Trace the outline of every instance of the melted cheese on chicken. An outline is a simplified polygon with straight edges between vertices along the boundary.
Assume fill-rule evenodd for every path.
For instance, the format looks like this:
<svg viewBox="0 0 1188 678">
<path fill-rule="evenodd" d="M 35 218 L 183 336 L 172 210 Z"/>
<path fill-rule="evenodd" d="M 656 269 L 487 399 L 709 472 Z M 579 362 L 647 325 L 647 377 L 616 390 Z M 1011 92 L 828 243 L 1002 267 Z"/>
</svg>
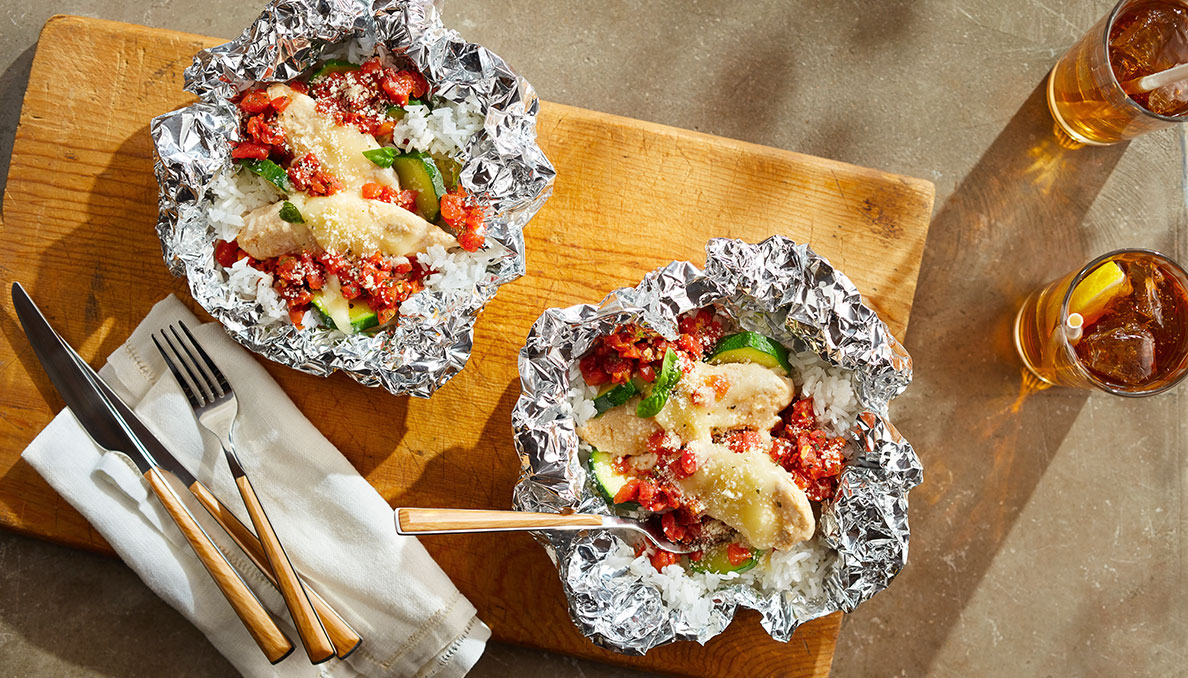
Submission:
<svg viewBox="0 0 1188 678">
<path fill-rule="evenodd" d="M 274 84 L 267 89 L 269 98 L 288 97 L 291 103 L 278 116 L 279 125 L 283 128 L 286 139 L 296 158 L 312 152 L 324 170 L 336 177 L 348 188 L 358 189 L 365 183 L 378 183 L 398 189 L 399 185 L 395 172 L 390 168 L 380 168 L 363 156 L 363 152 L 380 148 L 374 137 L 352 126 L 339 125 L 328 115 L 316 112 L 316 102 L 312 97 L 298 92 L 283 84 Z"/>
<path fill-rule="evenodd" d="M 653 418 L 640 418 L 634 415 L 639 396 L 578 427 L 579 436 L 598 450 L 620 456 L 637 457 L 648 453 L 648 441 L 656 431 L 665 431 L 681 440 L 698 458 L 697 472 L 677 482 L 683 493 L 698 500 L 707 514 L 737 529 L 754 547 L 784 549 L 812 537 L 816 524 L 807 496 L 796 484 L 791 475 L 769 457 L 771 438 L 768 431 L 779 422 L 779 413 L 791 403 L 795 395 L 794 382 L 761 365 L 745 363 L 711 364 L 695 362 L 675 387 L 663 409 Z M 740 453 L 711 440 L 714 432 L 744 428 L 760 431 L 761 445 Z"/>
<path fill-rule="evenodd" d="M 698 499 L 707 514 L 735 528 L 755 547 L 761 549 L 786 549 L 811 537 L 815 529 L 815 520 L 807 496 L 796 484 L 791 475 L 773 461 L 764 446 L 736 452 L 723 445 L 701 440 L 689 442 L 687 449 L 693 451 L 698 460 L 698 471 L 677 483 L 683 492 Z"/>
<path fill-rule="evenodd" d="M 694 362 L 690 372 L 682 376 L 664 407 L 655 417 L 656 422 L 666 430 L 679 436 L 686 441 L 708 439 L 713 429 L 751 428 L 760 431 L 769 431 L 779 420 L 779 412 L 791 402 L 795 395 L 795 388 L 792 381 L 760 365 L 748 363 L 730 363 L 718 365 Z M 729 386 L 720 399 L 711 385 L 716 380 Z"/>
<path fill-rule="evenodd" d="M 282 84 L 274 84 L 267 89 L 270 97 L 289 97 L 290 103 L 277 117 L 296 158 L 313 152 L 323 169 L 343 183 L 343 189 L 330 196 L 311 196 L 295 193 L 286 197 L 301 213 L 304 223 L 288 223 L 279 218 L 280 203 L 263 206 L 244 215 L 245 225 L 237 237 L 238 245 L 254 258 L 264 259 L 318 246 L 326 250 L 365 256 L 378 252 L 394 256 L 403 256 L 425 251 L 431 245 L 451 246 L 456 244 L 454 237 L 414 213 L 390 203 L 362 198 L 361 188 L 366 183 L 376 183 L 399 190 L 399 180 L 392 168 L 380 168 L 363 156 L 363 152 L 381 147 L 373 137 L 351 126 L 338 125 L 328 116 L 317 112 L 315 100 Z"/>
</svg>

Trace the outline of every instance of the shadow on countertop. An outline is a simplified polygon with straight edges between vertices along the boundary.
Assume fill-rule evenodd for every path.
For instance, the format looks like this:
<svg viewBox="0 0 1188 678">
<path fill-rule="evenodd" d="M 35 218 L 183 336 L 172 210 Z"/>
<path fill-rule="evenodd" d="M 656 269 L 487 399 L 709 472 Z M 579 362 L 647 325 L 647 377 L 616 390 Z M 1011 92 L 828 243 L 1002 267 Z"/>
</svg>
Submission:
<svg viewBox="0 0 1188 678">
<path fill-rule="evenodd" d="M 1086 391 L 1067 389 L 1042 390 L 1035 379 L 1025 373 L 1014 351 L 1012 332 L 1013 314 L 1027 294 L 1046 282 L 1083 265 L 1095 252 L 1087 252 L 1081 222 L 1127 146 L 1069 149 L 1059 144 L 1046 106 L 1046 80 L 1040 83 L 935 217 L 928 237 L 906 345 L 914 358 L 916 381 L 897 403 L 897 423 L 924 460 L 925 483 L 910 495 L 912 537 L 909 564 L 889 590 L 855 611 L 883 632 L 861 636 L 841 632 L 838 654 L 856 656 L 866 675 L 926 675 L 1089 396 Z M 1019 583 L 1018 596 L 1043 583 L 1039 579 Z M 903 625 L 902 619 L 920 620 L 917 625 Z"/>
</svg>

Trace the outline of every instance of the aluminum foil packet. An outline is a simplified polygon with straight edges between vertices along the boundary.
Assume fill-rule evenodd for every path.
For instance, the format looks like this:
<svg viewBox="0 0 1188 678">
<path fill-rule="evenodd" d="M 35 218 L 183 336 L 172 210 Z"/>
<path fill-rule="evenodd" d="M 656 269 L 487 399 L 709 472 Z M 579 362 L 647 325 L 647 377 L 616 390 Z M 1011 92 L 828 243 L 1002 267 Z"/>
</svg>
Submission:
<svg viewBox="0 0 1188 678">
<path fill-rule="evenodd" d="M 623 542 L 618 532 L 534 532 L 557 566 L 575 625 L 596 644 L 622 653 L 641 654 L 656 646 L 678 640 L 706 641 L 726 629 L 738 606 L 759 610 L 764 628 L 775 639 L 786 642 L 800 624 L 835 611 L 849 611 L 884 588 L 904 566 L 908 551 L 907 493 L 922 481 L 922 468 L 914 450 L 887 419 L 888 403 L 909 385 L 912 360 L 873 310 L 863 304 L 854 283 L 806 246 L 777 235 L 759 244 L 716 238 L 707 244 L 707 268 L 703 271 L 688 262 L 676 262 L 648 274 L 637 287 L 616 290 L 599 304 L 547 309 L 533 325 L 518 361 L 523 390 L 511 417 L 523 470 L 514 494 L 514 507 L 525 511 L 610 513 L 606 503 L 595 491 L 579 458 L 579 444 L 570 397 L 571 379 L 581 380 L 575 365 L 596 339 L 624 323 L 639 323 L 675 340 L 679 314 L 711 304 L 732 317 L 741 329 L 763 333 L 790 347 L 809 350 L 849 374 L 861 411 L 850 434 L 854 454 L 842 472 L 836 500 L 823 506 L 818 530 L 823 543 L 831 550 L 821 594 L 815 598 L 738 583 L 711 592 L 711 612 L 696 619 L 683 607 L 666 601 L 660 590 L 623 566 Z"/>
<path fill-rule="evenodd" d="M 174 275 L 186 276 L 193 296 L 240 343 L 274 361 L 323 377 L 339 369 L 366 386 L 382 386 L 393 393 L 427 397 L 465 366 L 472 348 L 473 326 L 479 312 L 502 285 L 525 274 L 523 228 L 550 195 L 555 171 L 537 144 L 535 124 L 539 101 L 532 87 L 495 54 L 444 27 L 434 3 L 428 0 L 274 0 L 237 40 L 199 52 L 185 74 L 185 88 L 199 97 L 197 104 L 154 118 L 150 129 L 156 152 L 155 169 L 160 188 L 158 230 L 165 261 Z M 368 56 L 381 47 L 408 58 L 429 81 L 434 95 L 458 103 L 468 103 L 484 115 L 484 123 L 461 155 L 461 184 L 486 207 L 488 254 L 484 273 L 473 290 L 423 290 L 401 305 L 399 322 L 394 328 L 371 335 L 302 330 L 288 324 L 260 325 L 260 308 L 228 287 L 225 271 L 213 261 L 214 232 L 205 216 L 212 202 L 208 191 L 215 176 L 231 167 L 231 142 L 239 139 L 237 113 L 229 98 L 257 84 L 292 80 L 346 40 L 357 40 Z"/>
</svg>

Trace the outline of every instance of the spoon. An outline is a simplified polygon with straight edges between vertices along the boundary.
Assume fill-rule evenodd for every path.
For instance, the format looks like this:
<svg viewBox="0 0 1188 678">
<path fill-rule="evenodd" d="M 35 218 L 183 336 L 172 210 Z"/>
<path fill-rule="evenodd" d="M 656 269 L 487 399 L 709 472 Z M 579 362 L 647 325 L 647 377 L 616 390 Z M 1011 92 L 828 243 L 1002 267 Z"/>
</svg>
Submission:
<svg viewBox="0 0 1188 678">
<path fill-rule="evenodd" d="M 402 535 L 420 535 L 538 530 L 578 531 L 591 529 L 626 530 L 641 534 L 659 548 L 677 554 L 694 552 L 694 547 L 676 544 L 665 537 L 661 529 L 656 525 L 628 518 L 595 514 L 561 514 L 490 510 L 401 507 L 394 509 L 396 531 Z"/>
</svg>

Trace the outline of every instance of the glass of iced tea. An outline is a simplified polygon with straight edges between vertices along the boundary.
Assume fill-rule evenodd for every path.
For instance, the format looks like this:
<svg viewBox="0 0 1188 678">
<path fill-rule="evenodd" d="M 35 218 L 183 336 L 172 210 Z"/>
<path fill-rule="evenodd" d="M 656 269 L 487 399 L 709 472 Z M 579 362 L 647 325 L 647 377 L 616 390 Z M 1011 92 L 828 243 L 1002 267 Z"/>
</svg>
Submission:
<svg viewBox="0 0 1188 678">
<path fill-rule="evenodd" d="M 1188 373 L 1188 276 L 1180 266 L 1162 254 L 1150 250 L 1130 249 L 1109 253 L 1036 291 L 1022 305 L 1015 320 L 1015 345 L 1025 366 L 1041 380 L 1055 385 L 1101 389 L 1121 396 L 1148 396 L 1170 389 Z"/>
<path fill-rule="evenodd" d="M 1188 79 L 1175 81 L 1148 91 L 1139 91 L 1153 79 L 1141 81 L 1144 76 L 1151 76 L 1188 62 L 1188 0 L 1123 0 L 1076 43 L 1052 69 L 1048 82 L 1048 104 L 1059 129 L 1077 142 L 1092 145 L 1111 144 L 1184 121 L 1188 112 Z"/>
</svg>

